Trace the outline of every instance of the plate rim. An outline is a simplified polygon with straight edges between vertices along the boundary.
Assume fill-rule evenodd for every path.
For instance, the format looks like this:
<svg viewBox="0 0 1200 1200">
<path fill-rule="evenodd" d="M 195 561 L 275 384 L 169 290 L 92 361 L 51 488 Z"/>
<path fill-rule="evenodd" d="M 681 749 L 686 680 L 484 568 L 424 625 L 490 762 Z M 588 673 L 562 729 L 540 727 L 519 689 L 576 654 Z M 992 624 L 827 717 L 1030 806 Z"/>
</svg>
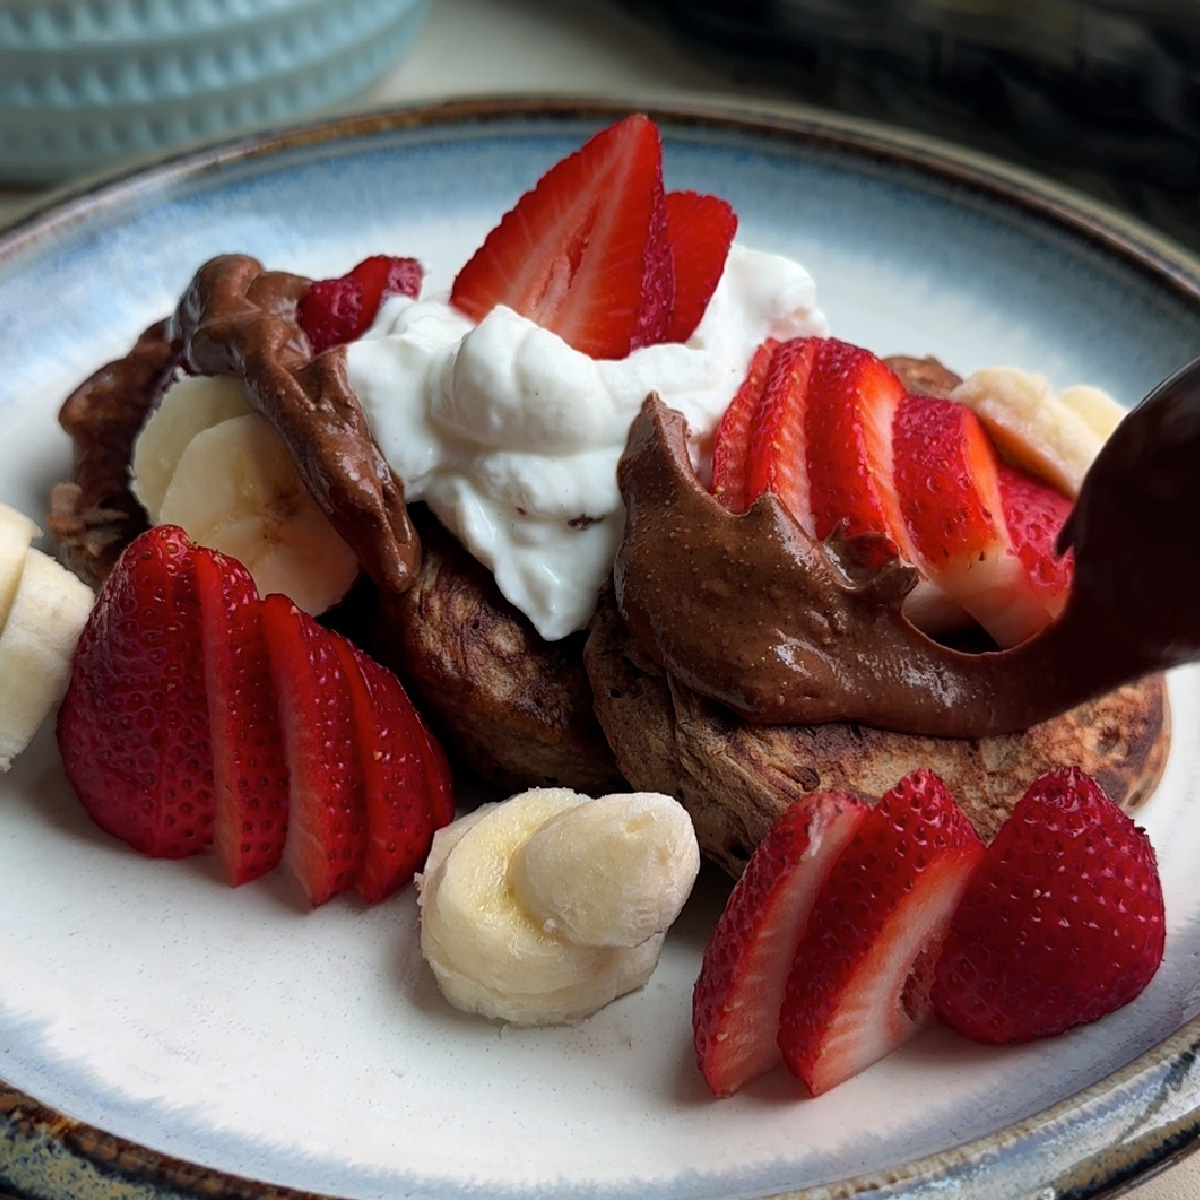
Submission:
<svg viewBox="0 0 1200 1200">
<path fill-rule="evenodd" d="M 805 106 L 779 108 L 726 101 L 617 100 L 589 96 L 505 95 L 410 103 L 289 125 L 142 159 L 58 189 L 0 226 L 0 266 L 100 213 L 234 164 L 251 164 L 294 150 L 410 129 L 525 121 L 612 120 L 637 110 L 670 127 L 752 136 L 836 153 L 911 172 L 1005 206 L 1116 258 L 1151 283 L 1200 311 L 1200 258 L 1133 217 L 1033 172 L 928 136 Z M 960 1145 L 887 1169 L 805 1189 L 772 1194 L 775 1200 L 844 1200 L 865 1194 L 901 1198 L 914 1187 L 957 1182 L 974 1194 L 972 1176 L 1031 1144 L 1057 1142 L 1058 1154 L 1045 1162 L 1054 1170 L 1034 1184 L 1060 1200 L 1085 1200 L 1115 1194 L 1165 1168 L 1200 1144 L 1200 1021 L 1198 1016 L 1125 1067 L 1029 1118 Z M 219 1200 L 340 1200 L 334 1196 L 263 1183 L 163 1154 L 58 1112 L 0 1080 L 0 1143 L 24 1149 L 28 1179 L 60 1177 L 64 1161 L 84 1171 L 77 1200 L 100 1200 L 118 1186 L 140 1197 L 193 1196 Z M 1100 1149 L 1074 1151 L 1055 1136 L 1088 1119 L 1113 1132 Z M 1124 1102 L 1117 1121 L 1111 1110 L 1118 1094 Z"/>
</svg>

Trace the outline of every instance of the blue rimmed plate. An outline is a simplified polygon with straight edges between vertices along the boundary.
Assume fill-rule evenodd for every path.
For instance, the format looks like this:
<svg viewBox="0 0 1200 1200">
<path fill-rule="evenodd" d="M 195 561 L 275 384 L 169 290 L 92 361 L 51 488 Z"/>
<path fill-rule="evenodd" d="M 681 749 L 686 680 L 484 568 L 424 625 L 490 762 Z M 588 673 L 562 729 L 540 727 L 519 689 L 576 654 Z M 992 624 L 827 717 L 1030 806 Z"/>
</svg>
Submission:
<svg viewBox="0 0 1200 1200">
<path fill-rule="evenodd" d="M 1094 1195 L 1192 1142 L 1200 1125 L 1200 1084 L 1193 1064 L 1200 1041 L 1200 885 L 1189 849 L 1200 841 L 1200 674 L 1182 671 L 1171 681 L 1176 737 L 1164 783 L 1141 815 L 1161 856 L 1170 930 L 1165 967 L 1139 1002 L 1095 1025 L 1037 1047 L 987 1050 L 937 1030 L 816 1102 L 778 1072 L 723 1103 L 711 1100 L 690 1059 L 690 986 L 724 891 L 716 876 L 704 878 L 649 985 L 574 1029 L 511 1030 L 449 1011 L 419 959 L 411 891 L 369 912 L 343 901 L 307 914 L 281 879 L 230 891 L 210 863 L 145 861 L 93 829 L 63 781 L 48 730 L 0 783 L 0 879 L 7 902 L 0 940 L 0 1185 L 33 1197 L 277 1196 L 282 1188 L 364 1200 L 404 1196 L 733 1197 L 774 1194 L 928 1196 Z M 996 165 L 831 118 L 793 122 L 678 109 L 660 112 L 669 187 L 720 192 L 734 202 L 744 243 L 793 255 L 810 266 L 834 332 L 882 352 L 934 353 L 959 371 L 1006 362 L 1043 372 L 1057 384 L 1094 382 L 1130 403 L 1200 349 L 1200 264 L 1115 217 Z M 309 275 L 336 273 L 369 252 L 416 254 L 429 265 L 429 287 L 441 289 L 498 216 L 539 173 L 618 111 L 599 103 L 530 101 L 464 103 L 349 119 L 200 152 L 60 199 L 0 239 L 0 499 L 37 514 L 70 460 L 53 415 L 68 389 L 168 309 L 200 260 L 234 249 Z"/>
</svg>

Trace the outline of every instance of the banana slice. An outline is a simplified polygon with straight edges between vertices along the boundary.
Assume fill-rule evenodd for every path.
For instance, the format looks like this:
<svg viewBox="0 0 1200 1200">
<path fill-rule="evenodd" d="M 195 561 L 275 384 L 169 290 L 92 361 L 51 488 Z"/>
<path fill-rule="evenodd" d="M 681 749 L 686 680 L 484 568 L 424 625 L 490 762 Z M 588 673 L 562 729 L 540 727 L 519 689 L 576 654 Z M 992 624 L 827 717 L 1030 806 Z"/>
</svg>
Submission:
<svg viewBox="0 0 1200 1200">
<path fill-rule="evenodd" d="M 24 749 L 66 689 L 75 647 L 95 600 L 90 589 L 56 561 L 35 548 L 27 552 L 7 621 L 0 633 L 0 772 L 7 770 L 15 756 Z"/>
<path fill-rule="evenodd" d="M 357 559 L 304 486 L 285 443 L 268 421 L 256 412 L 227 419 L 194 435 L 181 454 L 159 509 L 158 523 L 179 525 L 197 542 L 241 560 L 263 594 L 282 593 L 307 612 L 316 616 L 338 602 L 347 592 L 358 574 Z"/>
<path fill-rule="evenodd" d="M 1070 496 L 1077 495 L 1084 475 L 1102 446 L 1104 441 L 1074 409 L 1063 403 L 1044 378 L 1013 368 L 986 368 L 971 375 L 951 393 L 951 398 L 964 403 L 977 414 L 1003 455 Z"/>
<path fill-rule="evenodd" d="M 558 933 L 576 944 L 632 948 L 667 930 L 678 916 L 691 891 L 700 867 L 700 854 L 691 819 L 681 805 L 671 797 L 656 793 L 612 794 L 565 810 L 542 825 L 514 854 L 509 874 L 515 898 L 550 933 Z"/>
<path fill-rule="evenodd" d="M 1102 442 L 1107 441 L 1127 412 L 1118 402 L 1101 389 L 1086 385 L 1077 385 L 1063 390 L 1058 395 L 1059 401 L 1074 412 Z"/>
<path fill-rule="evenodd" d="M 514 853 L 550 819 L 588 800 L 566 789 L 535 789 L 457 823 L 438 835 L 420 882 L 422 949 L 447 1000 L 464 1010 L 522 1025 L 562 1023 L 581 1019 L 619 996 L 644 984 L 656 966 L 664 935 L 655 935 L 633 949 L 578 945 L 547 929 L 518 902 L 509 876 Z"/>
<path fill-rule="evenodd" d="M 40 532 L 33 521 L 17 510 L 5 505 L 0 505 L 0 631 L 4 627 L 14 600 L 23 571 L 26 558 L 33 540 Z M 0 676 L 0 685 L 4 681 Z"/>
<path fill-rule="evenodd" d="M 134 445 L 131 464 L 131 485 L 135 496 L 146 510 L 152 522 L 159 522 L 162 502 L 184 451 L 197 434 L 226 420 L 245 415 L 251 411 L 241 384 L 231 378 L 183 376 L 166 392 L 159 406 L 145 424 Z"/>
</svg>

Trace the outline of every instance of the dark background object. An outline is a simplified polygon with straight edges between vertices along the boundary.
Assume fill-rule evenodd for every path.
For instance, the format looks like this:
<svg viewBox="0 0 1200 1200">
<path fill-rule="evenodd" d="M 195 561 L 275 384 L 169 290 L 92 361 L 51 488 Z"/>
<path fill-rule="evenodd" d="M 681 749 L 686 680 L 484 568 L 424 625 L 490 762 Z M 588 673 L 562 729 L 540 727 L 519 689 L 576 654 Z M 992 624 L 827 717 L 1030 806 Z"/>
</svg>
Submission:
<svg viewBox="0 0 1200 1200">
<path fill-rule="evenodd" d="M 1200 3 L 1145 0 L 654 0 L 622 0 L 630 8 L 670 30 L 683 45 L 744 83 L 785 89 L 792 95 L 839 111 L 935 135 L 1028 166 L 1137 215 L 1200 250 Z"/>
</svg>

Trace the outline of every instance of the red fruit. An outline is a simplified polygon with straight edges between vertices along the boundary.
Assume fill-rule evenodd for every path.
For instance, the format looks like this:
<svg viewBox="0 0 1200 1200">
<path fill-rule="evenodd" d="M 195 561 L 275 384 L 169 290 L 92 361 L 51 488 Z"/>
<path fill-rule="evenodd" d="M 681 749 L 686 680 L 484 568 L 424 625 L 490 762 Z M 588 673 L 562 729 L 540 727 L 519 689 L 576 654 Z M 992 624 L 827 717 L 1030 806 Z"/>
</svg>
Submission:
<svg viewBox="0 0 1200 1200">
<path fill-rule="evenodd" d="M 208 850 L 213 836 L 213 766 L 193 545 L 180 528 L 160 525 L 139 536 L 126 550 L 105 583 L 79 641 L 69 686 L 58 716 L 57 737 L 66 774 L 84 807 L 100 827 L 150 856 L 176 858 Z"/>
<path fill-rule="evenodd" d="M 467 316 L 479 322 L 496 305 L 505 305 L 561 337 L 572 347 L 595 358 L 620 359 L 637 347 L 662 341 L 667 331 L 674 288 L 657 128 L 646 116 L 634 115 L 601 131 L 577 151 L 558 163 L 502 219 L 454 280 L 450 302 Z"/>
<path fill-rule="evenodd" d="M 1038 624 L 1029 633 L 1035 632 L 1059 614 L 1065 605 L 1073 574 L 1073 557 L 1070 551 L 1060 558 L 1056 550 L 1057 537 L 1072 508 L 1072 502 L 1045 483 L 1002 461 L 998 473 L 1000 494 L 1010 547 L 1020 563 L 1029 608 Z M 1012 634 L 1018 640 L 1024 640 L 1019 629 Z"/>
<path fill-rule="evenodd" d="M 806 422 L 809 382 L 822 342 L 816 338 L 799 338 L 783 343 L 774 353 L 761 399 L 751 423 L 746 455 L 745 484 L 745 507 L 749 507 L 765 491 L 771 491 L 807 531 L 812 533 Z"/>
<path fill-rule="evenodd" d="M 1054 540 L 1070 508 L 1069 502 L 1051 489 L 1001 462 L 977 415 L 955 401 L 925 397 L 907 397 L 897 413 L 894 430 L 894 474 L 917 565 L 944 595 L 976 619 L 1002 647 L 1014 646 L 1042 629 L 1064 607 L 1071 571 L 1054 558 Z"/>
<path fill-rule="evenodd" d="M 824 541 L 841 521 L 848 536 L 864 533 L 880 534 L 890 542 L 889 549 L 911 561 L 911 550 L 893 480 L 893 420 L 906 394 L 901 382 L 885 363 L 866 350 L 832 339 L 822 339 L 809 381 L 806 405 L 805 432 L 809 503 L 812 511 L 812 535 Z"/>
<path fill-rule="evenodd" d="M 1165 932 L 1163 897 L 1154 852 L 1146 836 L 1104 793 L 1096 782 L 1077 768 L 1064 768 L 1040 776 L 1019 801 L 988 850 L 984 863 L 965 893 L 937 965 L 933 999 L 939 1018 L 974 1040 L 991 1043 L 1019 1042 L 1056 1035 L 1078 1024 L 1093 1021 L 1133 1000 L 1146 987 L 1162 960 Z"/>
<path fill-rule="evenodd" d="M 366 827 L 362 777 L 355 728 L 355 702 L 330 634 L 282 595 L 269 595 L 262 603 L 262 621 L 280 705 L 290 783 L 286 861 L 314 908 L 356 882 L 362 868 L 366 849 Z"/>
<path fill-rule="evenodd" d="M 737 226 L 737 219 L 731 205 L 718 197 L 690 192 L 673 192 L 666 195 L 666 218 L 673 263 L 674 291 L 669 327 L 663 340 L 670 342 L 684 342 L 689 338 L 701 321 L 723 272 Z"/>
<path fill-rule="evenodd" d="M 267 646 L 261 625 L 258 592 L 247 570 L 235 560 L 199 546 L 194 555 L 214 762 L 214 847 L 228 882 L 235 887 L 266 874 L 281 862 L 287 830 L 288 780 L 278 703 Z"/>
<path fill-rule="evenodd" d="M 747 375 L 719 422 L 714 439 L 712 474 L 712 493 L 726 509 L 738 515 L 747 508 L 745 495 L 746 459 L 752 424 L 765 388 L 772 358 L 779 343 L 774 339 L 767 338 L 756 350 L 749 366 Z"/>
<path fill-rule="evenodd" d="M 730 896 L 707 948 L 693 994 L 693 1036 L 698 1065 L 714 1094 L 727 1096 L 780 1061 L 777 1039 L 780 1014 L 790 963 L 819 891 L 842 850 L 870 811 L 866 804 L 843 793 L 816 794 L 792 804 L 761 840 Z"/>
<path fill-rule="evenodd" d="M 431 779 L 427 756 L 427 736 L 419 715 L 396 677 L 340 636 L 330 633 L 330 639 L 351 688 L 364 791 L 366 838 L 364 863 L 354 886 L 366 903 L 378 902 L 408 882 L 426 859 L 435 830 L 449 822 L 438 782 Z"/>
<path fill-rule="evenodd" d="M 334 346 L 355 340 L 366 331 L 374 320 L 384 297 L 388 295 L 404 295 L 414 299 L 419 296 L 423 275 L 421 265 L 414 259 L 377 255 L 365 259 L 340 278 L 314 282 L 297 306 L 297 322 L 308 337 L 314 356 Z"/>
<path fill-rule="evenodd" d="M 894 1050 L 921 1028 L 932 1009 L 928 993 L 938 952 L 961 894 L 984 852 L 983 845 L 937 775 L 925 769 L 911 773 L 879 801 L 837 861 L 816 902 L 792 964 L 781 1014 L 779 1045 L 788 1068 L 803 1080 L 813 1095 L 820 1095 Z"/>
</svg>

